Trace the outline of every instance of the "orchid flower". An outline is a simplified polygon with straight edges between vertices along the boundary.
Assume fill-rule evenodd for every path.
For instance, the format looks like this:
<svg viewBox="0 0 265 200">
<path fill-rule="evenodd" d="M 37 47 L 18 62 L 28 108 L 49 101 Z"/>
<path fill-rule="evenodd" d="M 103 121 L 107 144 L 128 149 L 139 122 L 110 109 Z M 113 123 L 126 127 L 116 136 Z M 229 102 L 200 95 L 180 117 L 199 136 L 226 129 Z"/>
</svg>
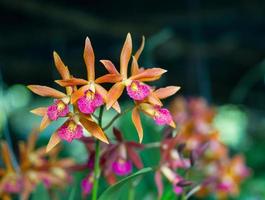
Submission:
<svg viewBox="0 0 265 200">
<path fill-rule="evenodd" d="M 120 71 L 119 73 L 113 63 L 109 60 L 101 60 L 101 62 L 105 67 L 110 74 L 105 75 L 95 80 L 99 83 L 115 83 L 109 91 L 107 97 L 107 103 L 106 105 L 108 109 L 115 103 L 122 94 L 126 86 L 127 94 L 134 100 L 142 100 L 148 96 L 151 91 L 151 87 L 144 83 L 145 82 L 155 81 L 160 78 L 162 74 L 166 73 L 166 70 L 159 68 L 140 69 L 138 65 L 137 61 L 144 47 L 144 38 L 141 46 L 133 58 L 131 69 L 131 75 L 132 76 L 128 77 L 128 65 L 131 58 L 132 50 L 132 41 L 130 33 L 128 33 L 120 55 Z"/>
<path fill-rule="evenodd" d="M 84 53 L 83 55 L 86 66 L 87 72 L 87 80 L 82 79 L 73 77 L 71 78 L 60 80 L 56 80 L 55 82 L 64 87 L 67 86 L 74 86 L 81 85 L 81 87 L 72 94 L 71 99 L 71 103 L 77 103 L 78 108 L 82 113 L 87 114 L 91 114 L 99 107 L 105 103 L 106 103 L 107 99 L 107 92 L 99 83 L 97 78 L 95 81 L 95 57 L 92 45 L 88 37 L 87 36 L 85 43 Z M 118 103 L 114 102 L 112 106 L 116 111 L 120 113 L 120 108 Z"/>
<path fill-rule="evenodd" d="M 92 82 L 82 87 L 83 89 L 76 90 L 76 87 L 73 86 L 72 82 L 80 79 L 71 78 L 68 68 L 64 64 L 60 58 L 57 53 L 54 52 L 54 57 L 55 65 L 60 74 L 63 80 L 55 81 L 61 84 L 66 88 L 66 94 L 55 89 L 46 86 L 34 85 L 29 85 L 28 88 L 35 93 L 41 96 L 55 98 L 54 104 L 46 108 L 43 107 L 32 110 L 31 112 L 38 115 L 43 116 L 43 119 L 40 126 L 41 131 L 47 127 L 51 122 L 51 121 L 56 120 L 60 117 L 66 117 L 68 118 L 63 125 L 56 130 L 52 135 L 47 146 L 46 151 L 48 152 L 62 140 L 70 142 L 74 139 L 80 139 L 83 135 L 83 127 L 89 132 L 95 137 L 108 144 L 108 140 L 106 136 L 99 125 L 95 122 L 89 114 L 91 113 L 82 112 L 81 104 L 82 104 L 86 110 L 89 106 L 80 103 L 76 105 L 75 103 L 81 93 L 79 91 L 85 91 L 86 97 L 89 97 L 90 106 L 93 111 L 99 106 L 103 104 L 101 97 L 105 98 L 107 91 L 100 86 Z M 86 44 L 84 54 L 85 61 L 88 69 L 89 75 L 89 80 L 93 80 L 94 74 L 94 56 L 92 48 L 89 40 L 87 37 Z M 68 105 L 73 105 L 73 112 L 70 112 Z M 95 99 L 96 95 L 95 95 L 94 91 L 98 91 L 99 96 Z M 119 111 L 118 103 L 113 106 Z M 69 80 L 72 80 L 71 85 L 62 83 L 69 83 Z M 84 89 L 88 89 L 90 90 L 82 90 Z"/>
</svg>

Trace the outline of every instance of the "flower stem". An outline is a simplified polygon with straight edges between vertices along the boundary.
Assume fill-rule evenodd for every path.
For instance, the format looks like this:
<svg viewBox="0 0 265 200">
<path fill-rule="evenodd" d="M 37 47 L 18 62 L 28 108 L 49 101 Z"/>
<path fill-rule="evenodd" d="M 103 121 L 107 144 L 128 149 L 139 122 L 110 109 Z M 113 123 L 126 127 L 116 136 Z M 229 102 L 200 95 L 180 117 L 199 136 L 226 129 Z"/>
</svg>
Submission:
<svg viewBox="0 0 265 200">
<path fill-rule="evenodd" d="M 100 175 L 100 165 L 99 167 L 100 161 L 100 142 L 97 138 L 95 146 L 95 155 L 94 172 L 94 179 L 92 195 L 92 200 L 96 200 L 97 199 L 98 187 Z M 100 128 L 102 125 L 102 120 L 104 107 L 102 106 L 101 105 L 99 113 L 99 117 L 98 121 Z"/>
</svg>

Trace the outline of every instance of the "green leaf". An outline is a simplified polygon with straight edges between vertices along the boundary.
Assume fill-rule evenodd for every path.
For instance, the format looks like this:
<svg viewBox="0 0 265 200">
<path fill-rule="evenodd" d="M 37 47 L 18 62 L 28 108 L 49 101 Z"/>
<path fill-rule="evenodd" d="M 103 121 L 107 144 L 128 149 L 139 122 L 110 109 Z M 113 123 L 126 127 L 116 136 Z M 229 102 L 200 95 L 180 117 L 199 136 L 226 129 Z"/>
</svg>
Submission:
<svg viewBox="0 0 265 200">
<path fill-rule="evenodd" d="M 120 199 L 120 195 L 122 194 L 122 190 L 135 179 L 139 176 L 147 173 L 152 171 L 152 168 L 148 167 L 149 168 L 144 168 L 133 174 L 121 180 L 115 184 L 106 189 L 100 196 L 98 200 L 111 200 L 115 199 L 116 200 Z"/>
<path fill-rule="evenodd" d="M 51 199 L 49 197 L 49 195 L 44 185 L 45 184 L 39 184 L 36 188 L 32 195 L 32 198 L 30 199 L 35 200 L 47 200 Z"/>
</svg>

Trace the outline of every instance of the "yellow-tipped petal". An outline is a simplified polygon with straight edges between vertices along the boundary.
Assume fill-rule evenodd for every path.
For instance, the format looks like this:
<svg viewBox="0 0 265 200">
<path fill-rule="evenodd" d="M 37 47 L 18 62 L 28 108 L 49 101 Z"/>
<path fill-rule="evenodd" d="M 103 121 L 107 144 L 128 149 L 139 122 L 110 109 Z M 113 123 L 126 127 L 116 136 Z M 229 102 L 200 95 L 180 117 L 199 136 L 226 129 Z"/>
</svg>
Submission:
<svg viewBox="0 0 265 200">
<path fill-rule="evenodd" d="M 61 140 L 61 139 L 57 133 L 56 131 L 55 133 L 53 133 L 47 145 L 46 150 L 47 153 L 55 147 Z"/>
<path fill-rule="evenodd" d="M 83 57 L 86 65 L 87 71 L 87 76 L 89 81 L 94 81 L 95 77 L 95 66 L 94 68 L 95 61 L 95 57 L 93 49 L 89 38 L 87 37 L 85 41 L 85 45 Z"/>
</svg>

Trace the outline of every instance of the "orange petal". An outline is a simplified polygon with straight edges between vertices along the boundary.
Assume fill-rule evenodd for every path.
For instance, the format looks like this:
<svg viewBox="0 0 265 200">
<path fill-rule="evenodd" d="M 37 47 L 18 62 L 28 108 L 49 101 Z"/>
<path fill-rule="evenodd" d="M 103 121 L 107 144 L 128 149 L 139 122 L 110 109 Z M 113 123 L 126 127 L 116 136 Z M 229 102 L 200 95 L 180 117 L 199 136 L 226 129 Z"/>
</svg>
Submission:
<svg viewBox="0 0 265 200">
<path fill-rule="evenodd" d="M 47 107 L 40 107 L 35 109 L 34 109 L 30 111 L 32 113 L 39 116 L 44 116 L 45 115 L 47 111 Z"/>
<path fill-rule="evenodd" d="M 58 134 L 57 133 L 56 131 L 55 133 L 53 133 L 48 143 L 46 148 L 46 152 L 48 152 L 56 146 L 61 140 Z"/>
<path fill-rule="evenodd" d="M 71 102 L 72 104 L 76 102 L 77 100 L 83 96 L 84 96 L 86 90 L 88 90 L 90 86 L 88 85 L 84 85 L 86 86 L 83 86 L 76 91 L 71 95 Z"/>
<path fill-rule="evenodd" d="M 83 57 L 87 68 L 88 78 L 89 81 L 94 81 L 95 77 L 95 66 L 94 68 L 95 59 L 94 52 L 89 38 L 87 37 L 85 41 L 85 45 Z"/>
<path fill-rule="evenodd" d="M 34 85 L 28 85 L 27 87 L 33 92 L 41 96 L 48 97 L 56 98 L 58 99 L 62 98 L 66 96 L 67 95 L 57 90 L 46 86 Z"/>
<path fill-rule="evenodd" d="M 176 128 L 176 125 L 174 121 L 172 120 L 169 125 L 173 128 Z"/>
<path fill-rule="evenodd" d="M 124 85 L 122 82 L 117 82 L 119 83 L 114 84 L 112 87 L 109 91 L 107 95 L 107 100 L 106 98 L 107 103 L 106 105 L 107 109 L 108 109 L 113 106 L 114 103 L 117 102 L 118 98 L 121 96 L 125 86 Z"/>
<path fill-rule="evenodd" d="M 141 45 L 137 51 L 134 56 L 136 60 L 138 60 L 144 48 L 145 42 L 145 38 L 146 37 L 142 36 L 142 40 Z"/>
<path fill-rule="evenodd" d="M 149 102 L 154 105 L 157 105 L 162 106 L 163 104 L 157 96 L 152 93 L 148 96 L 148 102 Z"/>
<path fill-rule="evenodd" d="M 108 144 L 109 144 L 108 140 L 105 134 L 98 124 L 94 122 L 93 122 L 81 117 L 80 120 L 81 123 L 87 131 L 91 133 L 91 135 L 92 135 L 98 139 Z"/>
<path fill-rule="evenodd" d="M 10 156 L 10 151 L 8 146 L 7 143 L 2 141 L 1 144 L 1 152 L 3 161 L 8 172 L 9 171 L 14 171 L 14 168 L 13 168 Z"/>
<path fill-rule="evenodd" d="M 106 103 L 107 97 L 107 92 L 103 87 L 98 84 L 95 84 L 96 90 L 102 97 L 105 103 Z M 118 102 L 116 101 L 112 106 L 114 110 L 115 110 L 119 113 L 121 113 L 121 110 Z"/>
<path fill-rule="evenodd" d="M 135 127 L 137 131 L 139 137 L 139 141 L 141 144 L 143 137 L 143 130 L 140 117 L 140 114 L 137 107 L 135 107 L 132 112 L 132 120 Z"/>
<path fill-rule="evenodd" d="M 158 89 L 154 91 L 154 94 L 160 99 L 164 99 L 175 94 L 180 88 L 181 87 L 175 86 L 169 86 L 167 87 Z"/>
<path fill-rule="evenodd" d="M 122 79 L 121 75 L 117 74 L 107 74 L 105 75 L 100 77 L 95 80 L 96 83 L 114 83 L 122 81 Z"/>
<path fill-rule="evenodd" d="M 53 53 L 54 61 L 56 67 L 62 78 L 62 79 L 66 79 L 70 78 L 70 74 L 68 68 L 69 67 L 66 67 L 58 54 L 54 51 Z"/>
<path fill-rule="evenodd" d="M 101 64 L 102 63 L 109 73 L 114 74 L 119 74 L 119 73 L 113 63 L 109 60 L 100 60 Z"/>
<path fill-rule="evenodd" d="M 88 83 L 88 81 L 83 79 L 77 78 L 70 78 L 66 80 L 55 80 L 56 83 L 63 87 L 70 86 L 84 85 Z"/>
<path fill-rule="evenodd" d="M 139 73 L 135 75 L 130 77 L 131 80 L 148 81 L 153 81 L 159 79 L 163 73 L 164 75 L 164 73 L 168 71 L 161 68 L 149 68 L 151 69 L 146 69 Z"/>
<path fill-rule="evenodd" d="M 38 134 L 37 130 L 33 130 L 28 139 L 27 145 L 28 149 L 29 152 L 33 151 L 33 150 L 35 147 L 36 142 L 38 138 Z"/>
<path fill-rule="evenodd" d="M 131 56 L 132 50 L 132 41 L 130 33 L 128 33 L 124 44 L 121 52 L 120 59 L 120 69 L 121 75 L 125 78 L 127 78 L 127 74 L 128 64 Z"/>
<path fill-rule="evenodd" d="M 41 122 L 39 130 L 40 128 L 40 132 L 44 130 L 51 122 L 51 120 L 49 119 L 47 114 L 46 113 L 43 117 L 42 121 Z"/>
<path fill-rule="evenodd" d="M 133 59 L 131 69 L 131 75 L 133 76 L 139 73 L 139 66 L 137 61 L 135 57 L 133 55 Z"/>
</svg>

